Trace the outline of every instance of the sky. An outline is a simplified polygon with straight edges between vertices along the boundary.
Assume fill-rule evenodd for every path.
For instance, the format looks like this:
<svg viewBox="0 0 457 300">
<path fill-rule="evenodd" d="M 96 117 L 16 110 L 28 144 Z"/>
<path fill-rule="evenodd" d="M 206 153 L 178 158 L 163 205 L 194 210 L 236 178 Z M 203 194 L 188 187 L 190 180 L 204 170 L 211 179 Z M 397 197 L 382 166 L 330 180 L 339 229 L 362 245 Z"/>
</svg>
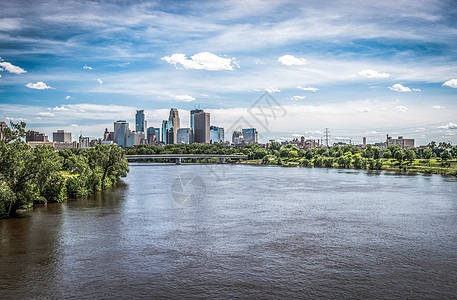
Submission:
<svg viewBox="0 0 457 300">
<path fill-rule="evenodd" d="M 21 1 L 0 0 L 0 121 L 26 121 L 28 129 L 43 132 L 50 136 L 58 129 L 71 130 L 74 141 L 81 135 L 102 138 L 105 127 L 112 131 L 115 120 L 128 120 L 133 131 L 135 110 L 144 108 L 149 126 L 160 127 L 163 120 L 168 118 L 170 108 L 177 108 L 181 118 L 181 127 L 189 127 L 189 111 L 198 107 L 211 113 L 211 124 L 225 128 L 227 141 L 235 129 L 257 127 L 261 143 L 273 139 L 280 141 L 302 136 L 308 139 L 320 139 L 328 127 L 331 142 L 362 143 L 362 137 L 367 137 L 367 143 L 384 142 L 387 135 L 416 139 L 416 147 L 432 141 L 457 143 L 457 7 L 454 1 L 403 0 L 389 1 L 257 1 L 247 0 L 225 1 Z"/>
</svg>

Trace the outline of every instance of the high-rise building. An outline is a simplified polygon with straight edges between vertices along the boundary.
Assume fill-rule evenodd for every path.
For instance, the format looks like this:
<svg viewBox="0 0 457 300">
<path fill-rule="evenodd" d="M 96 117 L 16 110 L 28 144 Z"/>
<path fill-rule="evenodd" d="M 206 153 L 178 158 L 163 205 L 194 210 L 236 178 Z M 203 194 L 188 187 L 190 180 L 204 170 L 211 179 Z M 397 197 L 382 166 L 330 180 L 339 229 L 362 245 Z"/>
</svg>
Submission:
<svg viewBox="0 0 457 300">
<path fill-rule="evenodd" d="M 180 128 L 177 132 L 177 143 L 179 144 L 183 143 L 190 144 L 193 142 L 193 132 L 191 128 Z"/>
<path fill-rule="evenodd" d="M 167 120 L 163 120 L 162 125 L 161 136 L 162 136 L 161 140 L 166 144 L 169 144 L 169 132 L 172 128 L 172 124 L 171 122 Z"/>
<path fill-rule="evenodd" d="M 172 133 L 170 136 L 170 144 L 176 144 L 177 142 L 177 132 L 180 128 L 180 120 L 178 112 L 178 110 L 174 108 L 173 107 L 170 111 L 169 120 L 171 122 L 172 126 Z"/>
<path fill-rule="evenodd" d="M 243 136 L 241 131 L 234 131 L 232 135 L 232 143 L 235 145 L 241 144 L 241 143 L 243 140 Z"/>
<path fill-rule="evenodd" d="M 242 129 L 242 133 L 245 143 L 258 143 L 258 133 L 256 129 L 254 128 L 251 128 L 247 129 Z"/>
<path fill-rule="evenodd" d="M 26 137 L 26 142 L 48 142 L 48 135 L 47 137 L 44 133 L 40 133 L 36 131 L 29 131 Z"/>
<path fill-rule="evenodd" d="M 190 126 L 194 131 L 195 133 L 194 123 L 194 114 L 203 112 L 203 110 L 199 109 L 195 109 L 190 111 Z"/>
<path fill-rule="evenodd" d="M 194 116 L 194 142 L 199 143 L 209 144 L 210 142 L 210 114 L 205 112 L 197 112 L 199 113 L 194 113 L 193 118 Z"/>
<path fill-rule="evenodd" d="M 129 123 L 124 120 L 120 120 L 115 122 L 114 123 L 114 142 L 121 147 L 124 148 L 127 146 L 127 139 L 130 133 L 129 124 Z"/>
<path fill-rule="evenodd" d="M 53 141 L 55 142 L 70 143 L 72 140 L 71 136 L 71 132 L 67 132 L 63 130 L 57 130 L 57 132 L 53 132 Z"/>
<path fill-rule="evenodd" d="M 107 128 L 105 128 L 104 137 L 103 136 L 103 141 L 114 141 L 114 132 L 109 132 Z"/>
<path fill-rule="evenodd" d="M 150 127 L 148 128 L 147 129 L 147 138 L 148 144 L 152 144 L 157 143 L 161 141 L 160 130 L 160 128 Z"/>
<path fill-rule="evenodd" d="M 210 126 L 210 143 L 217 143 L 224 142 L 224 128 L 215 126 Z"/>
<path fill-rule="evenodd" d="M 138 110 L 136 111 L 135 120 L 135 130 L 138 132 L 145 132 L 147 127 L 147 122 L 145 119 L 145 117 L 144 110 Z"/>
<path fill-rule="evenodd" d="M 219 137 L 221 142 L 224 143 L 225 141 L 225 132 L 224 128 L 220 127 L 219 128 Z"/>
</svg>

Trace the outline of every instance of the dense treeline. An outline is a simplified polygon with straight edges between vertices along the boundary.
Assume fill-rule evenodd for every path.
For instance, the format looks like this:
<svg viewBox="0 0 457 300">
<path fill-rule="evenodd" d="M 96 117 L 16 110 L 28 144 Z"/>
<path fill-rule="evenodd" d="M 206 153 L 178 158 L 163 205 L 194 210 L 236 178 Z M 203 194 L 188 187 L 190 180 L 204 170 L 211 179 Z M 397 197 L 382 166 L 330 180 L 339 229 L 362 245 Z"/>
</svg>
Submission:
<svg viewBox="0 0 457 300">
<path fill-rule="evenodd" d="M 11 127 L 3 130 L 5 139 L 0 141 L 0 216 L 6 216 L 14 214 L 18 209 L 31 208 L 34 204 L 50 202 L 60 202 L 68 198 L 90 194 L 96 191 L 104 189 L 116 183 L 119 178 L 126 176 L 129 170 L 128 163 L 125 157 L 124 151 L 115 145 L 97 145 L 93 148 L 64 150 L 58 152 L 49 146 L 38 146 L 34 149 L 20 139 L 26 136 L 25 128 L 26 124 L 22 122 L 18 124 L 11 123 Z"/>
<path fill-rule="evenodd" d="M 325 147 L 318 148 L 300 149 L 297 146 L 290 144 L 283 146 L 277 142 L 272 142 L 268 150 L 263 148 L 257 144 L 247 144 L 239 148 L 228 148 L 223 145 L 218 143 L 209 145 L 203 144 L 184 144 L 160 146 L 144 145 L 134 146 L 126 149 L 126 154 L 133 155 L 162 154 L 239 154 L 248 155 L 249 160 L 261 160 L 261 164 L 270 164 L 285 165 L 296 164 L 309 167 L 332 167 L 366 169 L 381 169 L 384 163 L 389 163 L 390 167 L 396 166 L 403 169 L 405 165 L 410 165 L 417 159 L 421 159 L 429 160 L 437 157 L 436 152 L 443 167 L 450 166 L 448 162 L 452 157 L 457 157 L 457 146 L 452 147 L 451 144 L 431 142 L 426 149 L 420 149 L 414 148 L 407 150 L 403 150 L 399 145 L 391 145 L 386 150 L 369 145 L 362 151 L 360 148 L 352 145 L 341 146 L 334 146 L 327 150 Z M 189 161 L 196 162 L 208 162 L 211 160 L 205 159 L 189 159 Z M 157 161 L 167 161 L 159 159 Z"/>
</svg>

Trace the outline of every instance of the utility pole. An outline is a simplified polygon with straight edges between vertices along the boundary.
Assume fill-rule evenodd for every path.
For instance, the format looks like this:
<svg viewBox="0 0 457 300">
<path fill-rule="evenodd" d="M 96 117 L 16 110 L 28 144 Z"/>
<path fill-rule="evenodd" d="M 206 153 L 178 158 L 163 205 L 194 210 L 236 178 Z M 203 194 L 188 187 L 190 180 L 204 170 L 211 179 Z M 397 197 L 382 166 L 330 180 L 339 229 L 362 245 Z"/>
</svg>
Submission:
<svg viewBox="0 0 457 300">
<path fill-rule="evenodd" d="M 329 148 L 329 143 L 328 145 L 329 137 L 329 132 L 327 127 L 325 130 L 325 134 L 326 146 L 328 150 Z"/>
</svg>

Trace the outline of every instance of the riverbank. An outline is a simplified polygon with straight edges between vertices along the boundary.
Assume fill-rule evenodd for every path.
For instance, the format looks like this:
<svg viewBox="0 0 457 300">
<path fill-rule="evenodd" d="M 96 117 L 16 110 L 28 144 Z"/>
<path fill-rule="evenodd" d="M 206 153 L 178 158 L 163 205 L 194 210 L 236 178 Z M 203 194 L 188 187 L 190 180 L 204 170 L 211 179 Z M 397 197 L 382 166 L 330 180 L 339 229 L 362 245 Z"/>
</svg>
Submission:
<svg viewBox="0 0 457 300">
<path fill-rule="evenodd" d="M 457 176 L 457 160 L 447 161 L 448 167 L 444 167 L 438 166 L 442 163 L 434 159 L 418 159 L 411 162 L 404 162 L 400 164 L 399 162 L 393 159 L 380 159 L 381 167 L 376 167 L 376 163 L 372 169 L 368 163 L 363 167 L 356 168 L 352 163 L 349 167 L 339 166 L 336 162 L 318 167 L 321 168 L 352 169 L 380 170 L 393 171 L 411 172 L 431 174 L 436 174 L 452 176 Z M 308 163 L 304 162 L 303 158 L 287 158 L 279 160 L 270 158 L 269 161 L 262 159 L 238 161 L 234 164 L 253 165 L 275 165 L 283 167 L 302 167 L 315 168 L 312 160 Z"/>
</svg>

